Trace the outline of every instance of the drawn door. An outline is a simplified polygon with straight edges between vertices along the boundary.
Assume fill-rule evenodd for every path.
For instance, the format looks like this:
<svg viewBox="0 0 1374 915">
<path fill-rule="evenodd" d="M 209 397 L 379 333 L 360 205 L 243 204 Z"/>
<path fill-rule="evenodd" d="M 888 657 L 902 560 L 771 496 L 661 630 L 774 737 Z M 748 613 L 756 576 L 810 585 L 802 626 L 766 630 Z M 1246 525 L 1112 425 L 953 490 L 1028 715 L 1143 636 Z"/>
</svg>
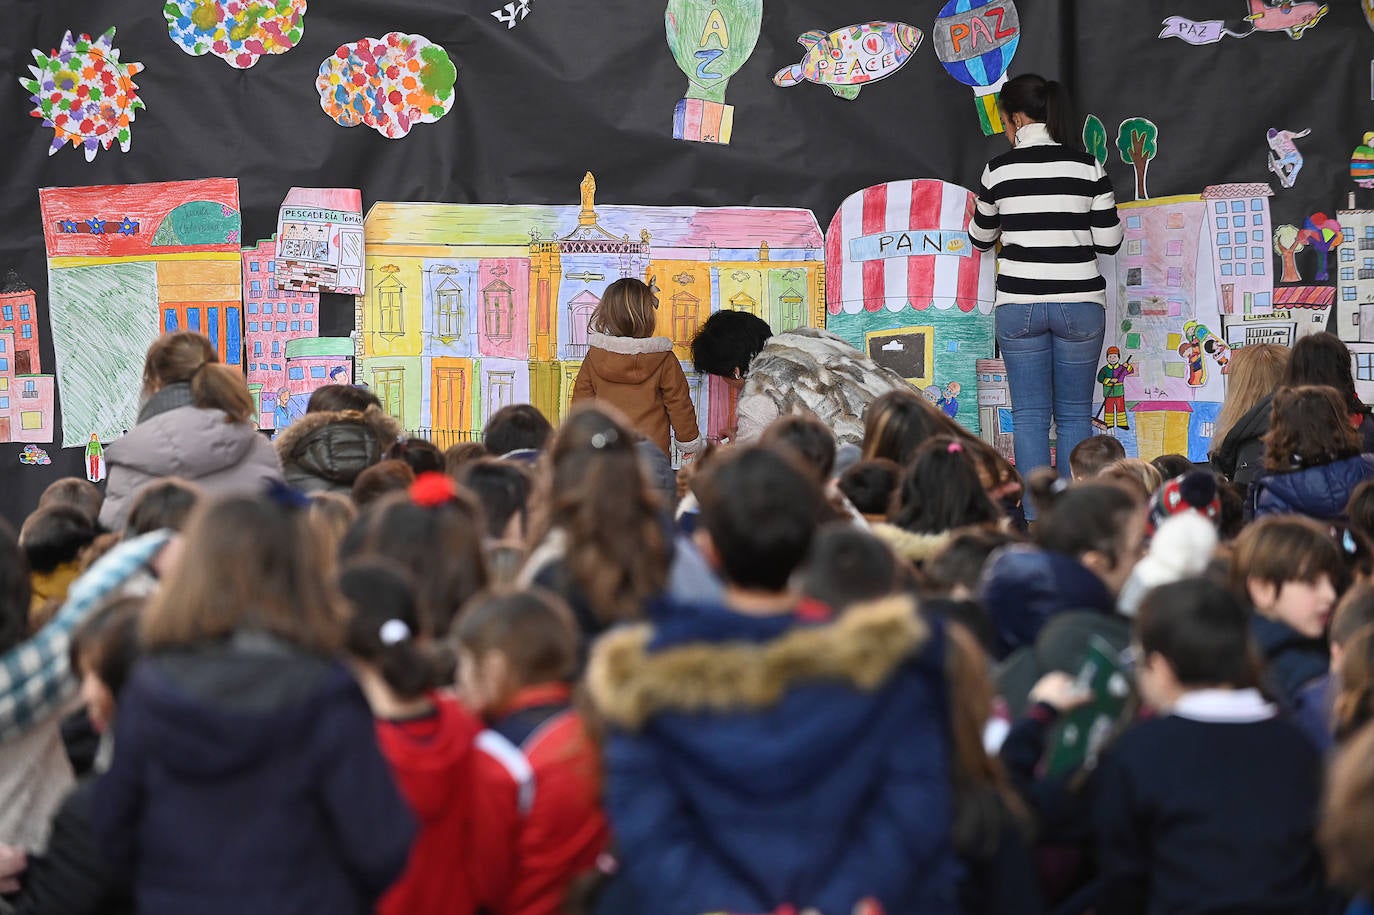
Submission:
<svg viewBox="0 0 1374 915">
<path fill-rule="evenodd" d="M 352 230 L 344 230 L 339 233 L 339 268 L 337 286 L 338 292 L 357 292 L 361 290 L 363 277 L 364 249 L 364 237 L 362 231 Z"/>
<path fill-rule="evenodd" d="M 32 365 L 32 355 L 30 351 L 26 350 L 22 350 L 15 353 L 16 363 L 15 375 L 22 375 L 33 374 Z M 1 437 L 0 440 L 5 440 Z"/>
<path fill-rule="evenodd" d="M 375 390 L 384 410 L 395 419 L 402 420 L 403 414 L 404 369 L 377 369 L 373 375 Z"/>
<path fill-rule="evenodd" d="M 583 291 L 569 301 L 569 340 L 567 348 L 567 358 L 579 360 L 584 358 L 588 349 L 588 329 L 590 320 L 600 298 L 589 291 Z"/>
<path fill-rule="evenodd" d="M 0 417 L 0 442 L 7 443 L 11 441 L 11 421 L 9 417 Z"/>
<path fill-rule="evenodd" d="M 432 405 L 434 429 L 452 432 L 468 430 L 468 369 L 464 367 L 436 367 L 433 373 Z"/>
</svg>

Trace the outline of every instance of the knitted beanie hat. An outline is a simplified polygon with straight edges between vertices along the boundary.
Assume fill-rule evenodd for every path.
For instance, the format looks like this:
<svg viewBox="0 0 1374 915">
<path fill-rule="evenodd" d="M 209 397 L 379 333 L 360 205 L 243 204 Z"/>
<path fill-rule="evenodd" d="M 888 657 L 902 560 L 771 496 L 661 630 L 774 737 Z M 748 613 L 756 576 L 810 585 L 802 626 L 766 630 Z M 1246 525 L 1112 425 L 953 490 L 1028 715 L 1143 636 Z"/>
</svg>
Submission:
<svg viewBox="0 0 1374 915">
<path fill-rule="evenodd" d="M 1183 512 L 1192 511 L 1211 521 L 1213 525 L 1219 525 L 1221 516 L 1221 499 L 1216 479 L 1212 473 L 1204 471 L 1193 471 L 1165 483 L 1152 499 L 1146 535 L 1152 536 L 1157 528 L 1168 518 Z"/>
</svg>

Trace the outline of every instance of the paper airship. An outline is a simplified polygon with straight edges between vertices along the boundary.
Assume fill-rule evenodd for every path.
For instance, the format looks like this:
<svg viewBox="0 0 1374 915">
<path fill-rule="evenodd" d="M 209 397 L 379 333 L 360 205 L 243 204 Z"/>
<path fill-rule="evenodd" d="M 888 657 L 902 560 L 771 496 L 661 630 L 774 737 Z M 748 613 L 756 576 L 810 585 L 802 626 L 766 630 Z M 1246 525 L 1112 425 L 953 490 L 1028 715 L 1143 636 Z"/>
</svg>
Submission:
<svg viewBox="0 0 1374 915">
<path fill-rule="evenodd" d="M 806 81 L 828 86 L 835 96 L 851 100 L 857 98 L 863 86 L 890 76 L 906 64 L 921 44 L 924 35 L 919 28 L 900 22 L 871 22 L 850 26 L 828 33 L 821 30 L 808 31 L 797 40 L 808 51 L 802 61 L 778 72 L 773 78 L 774 83 L 784 88 Z"/>
</svg>

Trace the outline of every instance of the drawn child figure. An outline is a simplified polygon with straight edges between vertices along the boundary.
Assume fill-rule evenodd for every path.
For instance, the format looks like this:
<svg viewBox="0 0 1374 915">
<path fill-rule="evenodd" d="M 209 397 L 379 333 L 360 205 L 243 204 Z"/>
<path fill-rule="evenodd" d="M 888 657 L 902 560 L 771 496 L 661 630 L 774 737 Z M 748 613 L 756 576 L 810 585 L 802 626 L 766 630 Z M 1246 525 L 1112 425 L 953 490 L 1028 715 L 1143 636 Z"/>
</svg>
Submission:
<svg viewBox="0 0 1374 915">
<path fill-rule="evenodd" d="M 936 403 L 945 414 L 952 418 L 956 418 L 959 411 L 959 404 L 958 397 L 961 391 L 961 384 L 952 380 L 945 386 Z"/>
<path fill-rule="evenodd" d="M 1271 128 L 1267 132 L 1267 138 L 1270 148 L 1269 169 L 1277 175 L 1283 187 L 1288 188 L 1294 187 L 1304 163 L 1304 158 L 1294 141 L 1310 135 L 1310 129 L 1296 132 Z"/>
<path fill-rule="evenodd" d="M 274 428 L 278 433 L 289 426 L 291 420 L 290 411 L 290 404 L 291 398 L 290 391 L 286 388 L 282 388 L 277 394 L 274 410 Z"/>
<path fill-rule="evenodd" d="M 670 429 L 676 435 L 679 449 L 686 455 L 695 455 L 703 444 L 688 384 L 669 338 L 654 335 L 658 302 L 653 290 L 639 279 L 623 278 L 608 286 L 589 323 L 589 351 L 579 370 L 572 397 L 572 403 L 590 399 L 609 404 L 623 413 L 633 427 L 667 454 L 671 453 Z"/>
<path fill-rule="evenodd" d="M 1191 387 L 1200 387 L 1206 385 L 1207 377 L 1204 353 L 1202 347 L 1194 337 L 1187 337 L 1179 345 L 1178 352 L 1186 361 L 1188 368 L 1187 384 Z"/>
<path fill-rule="evenodd" d="M 1136 374 L 1137 368 L 1128 361 L 1123 364 L 1120 360 L 1120 351 L 1118 347 L 1112 346 L 1106 350 L 1106 363 L 1098 373 L 1097 380 L 1102 386 L 1104 421 L 1109 428 L 1129 429 L 1129 422 L 1126 408 L 1124 380 L 1129 375 Z"/>
</svg>

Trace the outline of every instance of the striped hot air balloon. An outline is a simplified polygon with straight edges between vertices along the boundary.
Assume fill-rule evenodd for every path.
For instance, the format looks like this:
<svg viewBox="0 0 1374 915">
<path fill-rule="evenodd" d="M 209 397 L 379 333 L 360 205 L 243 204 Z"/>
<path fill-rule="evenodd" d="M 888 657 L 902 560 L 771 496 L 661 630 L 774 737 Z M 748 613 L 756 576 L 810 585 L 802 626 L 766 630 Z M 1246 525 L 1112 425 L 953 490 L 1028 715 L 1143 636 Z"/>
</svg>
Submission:
<svg viewBox="0 0 1374 915">
<path fill-rule="evenodd" d="M 1374 188 L 1374 132 L 1364 133 L 1362 144 L 1356 147 L 1352 155 L 1350 169 L 1352 179 L 1360 186 L 1366 188 Z"/>
<path fill-rule="evenodd" d="M 976 104 L 984 134 L 993 135 L 1002 131 L 997 90 L 1005 81 L 1007 70 L 1019 44 L 1020 30 L 1018 13 L 1013 0 L 948 0 L 940 11 L 931 32 L 937 56 L 949 74 L 963 84 L 974 87 Z"/>
</svg>

